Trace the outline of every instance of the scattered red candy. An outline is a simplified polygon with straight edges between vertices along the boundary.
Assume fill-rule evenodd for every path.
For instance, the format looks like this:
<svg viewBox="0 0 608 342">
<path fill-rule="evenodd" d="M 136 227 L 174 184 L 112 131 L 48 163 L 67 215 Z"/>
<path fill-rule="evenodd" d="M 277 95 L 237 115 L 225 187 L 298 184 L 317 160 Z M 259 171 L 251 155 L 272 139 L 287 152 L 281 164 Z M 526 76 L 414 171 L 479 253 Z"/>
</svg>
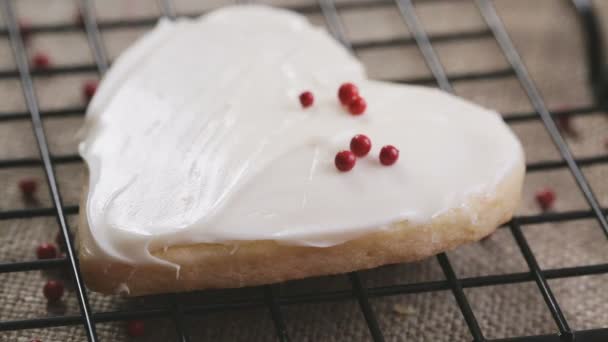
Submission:
<svg viewBox="0 0 608 342">
<path fill-rule="evenodd" d="M 18 185 L 21 191 L 24 196 L 29 197 L 33 196 L 37 189 L 38 185 L 35 179 L 31 178 L 24 178 L 19 181 Z"/>
<path fill-rule="evenodd" d="M 537 202 L 541 208 L 541 209 L 545 211 L 550 209 L 553 205 L 556 198 L 555 192 L 552 190 L 548 188 L 547 188 L 537 192 L 535 196 Z"/>
<path fill-rule="evenodd" d="M 59 300 L 62 296 L 64 292 L 64 287 L 63 282 L 56 280 L 48 280 L 43 289 L 44 296 L 48 299 L 46 300 L 53 302 Z"/>
<path fill-rule="evenodd" d="M 338 97 L 340 101 L 343 105 L 349 105 L 351 101 L 357 97 L 358 97 L 359 93 L 358 89 L 354 84 L 350 83 L 344 83 L 339 87 L 338 96 Z"/>
<path fill-rule="evenodd" d="M 362 134 L 359 134 L 354 136 L 351 140 L 350 145 L 350 150 L 358 157 L 363 157 L 367 155 L 371 149 L 371 140 L 366 136 Z"/>
<path fill-rule="evenodd" d="M 366 108 L 367 107 L 366 102 L 362 97 L 359 96 L 355 98 L 349 103 L 348 108 L 349 112 L 353 115 L 360 115 L 364 113 Z"/>
<path fill-rule="evenodd" d="M 346 151 L 341 151 L 336 154 L 335 159 L 335 164 L 337 169 L 343 172 L 349 171 L 355 166 L 356 160 L 355 154 L 353 152 L 344 150 Z"/>
<path fill-rule="evenodd" d="M 310 107 L 314 102 L 314 96 L 311 91 L 307 91 L 303 92 L 299 95 L 299 99 L 302 106 L 304 108 Z"/>
<path fill-rule="evenodd" d="M 132 320 L 127 323 L 127 332 L 129 336 L 134 337 L 139 337 L 144 335 L 145 331 L 145 325 L 143 321 L 141 320 Z"/>
<path fill-rule="evenodd" d="M 42 243 L 37 247 L 36 252 L 38 259 L 51 259 L 56 257 L 57 255 L 57 250 L 55 246 L 55 245 L 48 243 Z"/>
<path fill-rule="evenodd" d="M 38 52 L 40 53 L 36 53 L 33 57 L 33 65 L 35 68 L 42 69 L 47 69 L 50 65 L 51 64 L 49 56 L 44 53 Z"/>
<path fill-rule="evenodd" d="M 383 147 L 382 147 L 379 158 L 381 163 L 382 164 L 386 166 L 392 165 L 393 164 L 398 160 L 399 154 L 399 150 L 393 146 L 391 145 L 387 145 Z"/>
<path fill-rule="evenodd" d="M 97 89 L 98 82 L 94 81 L 87 81 L 83 86 L 83 94 L 86 100 L 89 101 L 94 95 Z"/>
</svg>

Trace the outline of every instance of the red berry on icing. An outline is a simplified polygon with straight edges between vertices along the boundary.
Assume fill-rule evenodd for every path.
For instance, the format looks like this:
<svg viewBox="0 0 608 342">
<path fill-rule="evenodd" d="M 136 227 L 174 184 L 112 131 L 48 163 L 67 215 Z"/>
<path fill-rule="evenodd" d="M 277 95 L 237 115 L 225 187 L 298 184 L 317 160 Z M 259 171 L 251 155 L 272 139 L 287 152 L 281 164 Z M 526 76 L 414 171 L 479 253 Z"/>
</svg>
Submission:
<svg viewBox="0 0 608 342">
<path fill-rule="evenodd" d="M 130 337 L 139 337 L 144 335 L 145 331 L 145 325 L 143 321 L 141 320 L 132 320 L 127 323 L 127 332 Z"/>
<path fill-rule="evenodd" d="M 335 164 L 337 169 L 343 172 L 349 171 L 355 166 L 356 160 L 355 154 L 353 152 L 344 150 L 346 151 L 341 151 L 336 154 L 335 159 Z"/>
<path fill-rule="evenodd" d="M 41 69 L 45 69 L 49 67 L 51 63 L 50 60 L 49 56 L 44 53 L 38 52 L 40 53 L 36 53 L 33 57 L 33 66 L 36 68 Z"/>
<path fill-rule="evenodd" d="M 57 255 L 57 250 L 55 246 L 55 245 L 48 243 L 43 243 L 38 246 L 36 250 L 37 258 L 40 259 L 51 259 L 56 257 Z"/>
<path fill-rule="evenodd" d="M 368 154 L 371 149 L 371 140 L 366 136 L 362 134 L 359 134 L 354 136 L 351 140 L 350 145 L 350 150 L 358 157 L 362 157 Z"/>
<path fill-rule="evenodd" d="M 364 113 L 366 108 L 366 101 L 360 96 L 353 99 L 348 106 L 348 108 L 349 112 L 353 115 L 360 115 Z"/>
<path fill-rule="evenodd" d="M 31 197 L 36 192 L 38 185 L 35 179 L 31 178 L 24 178 L 19 181 L 18 185 L 23 195 L 27 197 Z"/>
<path fill-rule="evenodd" d="M 311 107 L 314 102 L 314 97 L 311 91 L 305 91 L 299 95 L 299 99 L 302 106 L 304 108 Z"/>
<path fill-rule="evenodd" d="M 95 81 L 87 81 L 83 86 L 83 94 L 86 100 L 89 101 L 94 95 L 97 89 L 98 83 Z"/>
<path fill-rule="evenodd" d="M 42 341 L 38 339 L 34 339 L 29 342 L 42 342 Z"/>
<path fill-rule="evenodd" d="M 48 299 L 47 300 L 52 302 L 55 301 L 59 300 L 62 296 L 64 292 L 64 287 L 63 282 L 56 280 L 48 280 L 43 289 L 44 296 Z"/>
<path fill-rule="evenodd" d="M 555 193 L 552 189 L 548 188 L 540 190 L 536 193 L 535 197 L 537 202 L 541 208 L 541 209 L 545 211 L 553 207 L 554 202 L 556 198 L 556 194 Z"/>
<path fill-rule="evenodd" d="M 352 99 L 356 97 L 359 93 L 358 89 L 354 84 L 350 83 L 344 83 L 339 87 L 338 96 L 338 97 L 340 101 L 343 105 L 349 105 Z"/>
<path fill-rule="evenodd" d="M 399 150 L 393 146 L 391 145 L 387 145 L 383 147 L 382 147 L 379 158 L 381 163 L 382 164 L 386 166 L 392 165 L 393 164 L 398 160 L 399 154 Z"/>
</svg>

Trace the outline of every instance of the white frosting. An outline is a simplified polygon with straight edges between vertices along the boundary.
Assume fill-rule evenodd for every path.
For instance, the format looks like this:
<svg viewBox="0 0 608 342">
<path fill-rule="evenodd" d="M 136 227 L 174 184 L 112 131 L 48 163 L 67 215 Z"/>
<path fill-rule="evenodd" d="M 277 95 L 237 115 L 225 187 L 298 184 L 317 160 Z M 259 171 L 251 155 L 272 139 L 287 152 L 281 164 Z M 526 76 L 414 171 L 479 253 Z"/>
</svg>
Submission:
<svg viewBox="0 0 608 342">
<path fill-rule="evenodd" d="M 368 81 L 362 65 L 323 30 L 311 26 L 301 15 L 258 5 L 224 8 L 195 20 L 160 21 L 159 25 L 120 56 L 102 82 L 88 110 L 80 152 L 89 166 L 90 176 L 86 213 L 93 243 L 87 247 L 89 253 L 133 263 L 161 262 L 148 251 L 178 244 L 221 243 L 238 245 L 238 241 L 273 240 L 286 244 L 332 246 L 387 227 L 391 223 L 403 220 L 425 222 L 448 209 L 463 206 L 471 194 L 491 194 L 496 184 L 524 160 L 520 144 L 498 114 L 435 89 Z M 348 148 L 350 139 L 359 132 L 372 138 L 372 153 L 359 160 L 351 172 L 341 173 L 334 166 L 335 153 Z M 347 80 L 357 84 L 368 105 L 365 115 L 353 116 L 340 106 L 336 95 L 339 85 Z M 379 149 L 389 143 L 400 149 L 400 159 L 392 166 L 382 166 L 378 160 Z M 315 104 L 303 110 L 297 98 L 304 89 L 314 92 Z"/>
</svg>

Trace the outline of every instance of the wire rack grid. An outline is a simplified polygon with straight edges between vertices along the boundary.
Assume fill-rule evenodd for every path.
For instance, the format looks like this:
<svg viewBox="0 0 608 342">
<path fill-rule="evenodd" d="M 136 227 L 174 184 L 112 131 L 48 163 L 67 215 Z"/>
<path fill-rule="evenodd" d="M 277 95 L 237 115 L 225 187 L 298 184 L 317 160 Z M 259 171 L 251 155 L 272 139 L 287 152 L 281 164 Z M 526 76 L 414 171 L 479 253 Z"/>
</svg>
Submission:
<svg viewBox="0 0 608 342">
<path fill-rule="evenodd" d="M 195 317 L 211 312 L 266 306 L 273 321 L 278 341 L 290 341 L 282 310 L 284 305 L 355 299 L 358 303 L 373 341 L 384 341 L 383 333 L 369 298 L 445 290 L 451 291 L 463 316 L 473 341 L 608 341 L 608 326 L 600 329 L 574 331 L 570 326 L 547 280 L 552 279 L 608 273 L 608 264 L 600 264 L 542 270 L 522 230 L 522 225 L 594 218 L 608 237 L 607 209 L 601 206 L 580 167 L 608 162 L 608 155 L 579 158 L 574 157 L 556 124 L 556 118 L 594 112 L 597 107 L 579 108 L 550 113 L 498 16 L 491 0 L 474 0 L 488 29 L 472 32 L 456 32 L 431 36 L 425 32 L 411 0 L 342 2 L 336 3 L 332 0 L 319 0 L 318 5 L 292 7 L 297 12 L 322 14 L 332 35 L 349 49 L 368 48 L 406 44 L 417 45 L 434 78 L 395 79 L 400 82 L 436 85 L 447 92 L 453 92 L 452 81 L 515 77 L 520 83 L 533 106 L 534 112 L 505 114 L 504 118 L 508 122 L 540 120 L 557 148 L 561 159 L 527 164 L 528 172 L 568 168 L 588 205 L 588 209 L 562 212 L 553 212 L 516 217 L 503 227 L 510 230 L 528 267 L 526 272 L 459 278 L 446 254 L 442 253 L 436 257 L 446 279 L 442 280 L 374 287 L 365 287 L 359 273 L 354 272 L 347 275 L 351 286 L 349 290 L 281 296 L 274 285 L 260 287 L 261 298 L 197 305 L 186 304 L 180 294 L 168 294 L 171 304 L 161 308 L 94 312 L 88 302 L 88 294 L 81 276 L 66 216 L 78 213 L 78 207 L 63 204 L 55 172 L 55 165 L 82 162 L 78 155 L 54 155 L 50 153 L 46 134 L 42 122 L 42 117 L 81 116 L 86 108 L 70 108 L 41 112 L 32 79 L 37 74 L 63 74 L 93 71 L 103 75 L 109 67 L 109 57 L 101 39 L 100 28 L 148 26 L 155 22 L 156 18 L 97 22 L 92 1 L 79 0 L 85 30 L 95 63 L 54 67 L 48 70 L 30 70 L 24 43 L 24 32 L 21 33 L 12 0 L 0 0 L 2 14 L 7 26 L 0 34 L 9 37 L 18 69 L 0 71 L 0 78 L 20 78 L 28 112 L 6 113 L 0 116 L 0 123 L 18 120 L 31 120 L 39 151 L 39 158 L 17 158 L 0 160 L 0 169 L 28 166 L 42 166 L 45 171 L 53 206 L 46 208 L 32 208 L 0 211 L 0 220 L 42 217 L 55 217 L 66 246 L 66 257 L 47 260 L 8 262 L 0 263 L 0 273 L 42 270 L 68 266 L 72 274 L 80 310 L 80 314 L 7 321 L 0 322 L 0 331 L 17 330 L 83 324 L 88 341 L 98 341 L 96 323 L 142 318 L 164 317 L 172 320 L 179 341 L 191 341 L 190 336 L 184 323 L 184 317 Z M 477 287 L 525 282 L 534 281 L 554 321 L 556 329 L 554 334 L 530 336 L 514 336 L 498 340 L 490 340 L 485 337 L 463 289 Z M 476 37 L 493 37 L 497 43 L 509 64 L 509 68 L 478 73 L 466 73 L 448 77 L 431 42 L 442 41 L 456 41 Z M 337 10 L 348 8 L 372 8 L 389 4 L 396 5 L 403 20 L 412 34 L 412 38 L 379 40 L 351 43 L 346 36 Z M 31 27 L 31 32 L 65 32 L 83 29 L 73 23 Z M 164 16 L 175 18 L 175 11 L 172 0 L 161 0 L 159 4 Z"/>
</svg>

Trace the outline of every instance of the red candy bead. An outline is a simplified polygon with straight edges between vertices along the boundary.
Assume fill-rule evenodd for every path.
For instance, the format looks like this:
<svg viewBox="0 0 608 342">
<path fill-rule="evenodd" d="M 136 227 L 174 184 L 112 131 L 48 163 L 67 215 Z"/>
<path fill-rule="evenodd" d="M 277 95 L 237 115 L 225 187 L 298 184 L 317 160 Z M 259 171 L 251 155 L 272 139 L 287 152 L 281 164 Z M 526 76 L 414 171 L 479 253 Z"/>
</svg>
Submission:
<svg viewBox="0 0 608 342">
<path fill-rule="evenodd" d="M 48 243 L 42 243 L 37 247 L 36 252 L 38 259 L 51 259 L 56 257 L 57 255 L 57 250 L 55 246 L 55 245 Z"/>
<path fill-rule="evenodd" d="M 359 93 L 358 89 L 354 84 L 350 83 L 344 83 L 340 87 L 339 86 L 338 97 L 340 101 L 343 105 L 349 105 L 351 101 L 359 95 Z"/>
<path fill-rule="evenodd" d="M 382 164 L 386 166 L 392 165 L 393 164 L 398 160 L 399 154 L 399 150 L 393 146 L 392 145 L 388 145 L 383 147 L 382 147 L 379 158 L 381 163 Z"/>
<path fill-rule="evenodd" d="M 366 136 L 362 134 L 359 134 L 354 136 L 351 140 L 350 145 L 350 150 L 358 157 L 363 157 L 367 155 L 371 149 L 371 140 Z"/>
<path fill-rule="evenodd" d="M 127 332 L 129 336 L 134 337 L 139 337 L 144 335 L 145 331 L 145 325 L 143 321 L 139 320 L 132 320 L 127 323 Z"/>
<path fill-rule="evenodd" d="M 36 53 L 33 57 L 33 64 L 35 68 L 41 69 L 45 69 L 49 67 L 51 63 L 50 64 L 50 60 L 49 56 L 44 53 Z"/>
<path fill-rule="evenodd" d="M 36 192 L 38 185 L 35 179 L 31 178 L 24 178 L 19 181 L 18 185 L 20 189 L 20 190 L 24 196 L 29 197 L 33 195 Z"/>
<path fill-rule="evenodd" d="M 553 207 L 554 202 L 556 198 L 555 192 L 552 190 L 548 188 L 547 188 L 537 192 L 535 196 L 537 202 L 541 208 L 541 209 L 545 211 Z"/>
<path fill-rule="evenodd" d="M 88 81 L 84 84 L 83 89 L 83 94 L 86 100 L 89 101 L 94 95 L 97 89 L 98 83 L 95 81 Z"/>
<path fill-rule="evenodd" d="M 64 292 L 64 287 L 63 282 L 56 280 L 48 280 L 43 289 L 44 296 L 46 297 L 48 301 L 55 301 L 59 300 L 62 296 Z"/>
<path fill-rule="evenodd" d="M 314 102 L 314 95 L 309 91 L 304 91 L 306 92 L 302 92 L 299 96 L 299 99 L 302 106 L 304 108 L 311 107 Z"/>
<path fill-rule="evenodd" d="M 348 104 L 348 108 L 349 112 L 353 115 L 360 115 L 364 113 L 367 105 L 366 106 L 366 101 L 361 97 L 356 97 Z"/>
<path fill-rule="evenodd" d="M 344 150 L 346 151 L 344 151 L 338 152 L 335 157 L 335 164 L 337 169 L 343 172 L 349 171 L 355 166 L 356 160 L 355 154 L 353 152 Z"/>
</svg>

